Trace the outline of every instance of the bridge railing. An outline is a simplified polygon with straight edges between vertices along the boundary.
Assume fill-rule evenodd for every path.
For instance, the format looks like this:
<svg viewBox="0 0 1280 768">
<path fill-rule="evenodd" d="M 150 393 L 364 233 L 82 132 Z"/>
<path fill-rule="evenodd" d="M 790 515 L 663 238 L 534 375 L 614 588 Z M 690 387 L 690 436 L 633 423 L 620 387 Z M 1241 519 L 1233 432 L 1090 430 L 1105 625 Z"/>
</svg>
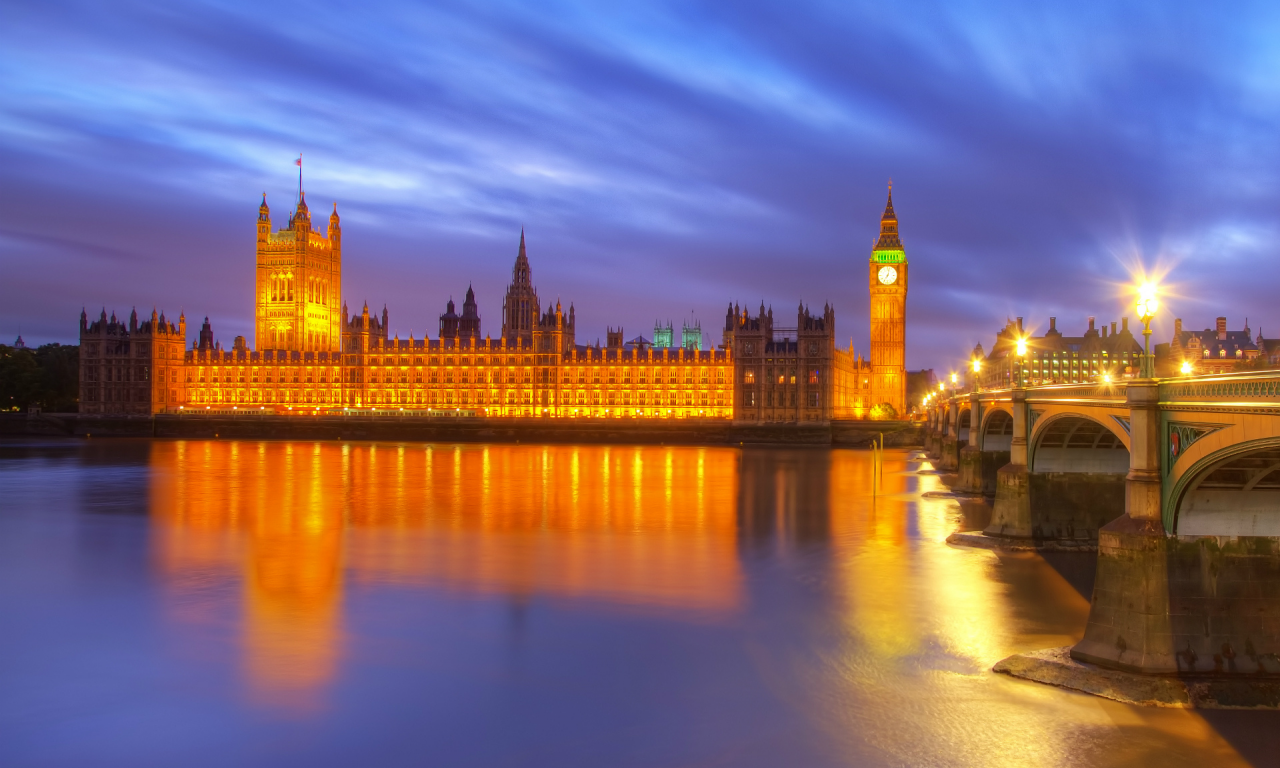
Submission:
<svg viewBox="0 0 1280 768">
<path fill-rule="evenodd" d="M 1280 407 L 1280 371 L 1261 371 L 1255 372 L 1221 374 L 1162 380 L 1160 384 L 1160 400 L 1162 404 L 1207 404 L 1226 406 L 1235 404 Z"/>
</svg>

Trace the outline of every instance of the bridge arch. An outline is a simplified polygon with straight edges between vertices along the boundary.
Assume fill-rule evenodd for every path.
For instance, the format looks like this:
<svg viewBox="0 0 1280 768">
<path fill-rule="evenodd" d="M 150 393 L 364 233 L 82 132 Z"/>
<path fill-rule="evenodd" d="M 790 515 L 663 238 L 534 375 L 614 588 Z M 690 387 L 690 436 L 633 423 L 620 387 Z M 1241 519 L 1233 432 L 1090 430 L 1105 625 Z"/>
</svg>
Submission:
<svg viewBox="0 0 1280 768">
<path fill-rule="evenodd" d="M 1232 445 L 1202 458 L 1184 472 L 1173 492 L 1172 533 L 1179 535 L 1235 536 L 1280 536 L 1280 437 L 1273 436 Z"/>
<path fill-rule="evenodd" d="M 965 407 L 960 410 L 957 420 L 957 430 L 956 439 L 958 448 L 962 448 L 970 443 L 971 439 L 971 429 L 972 413 L 970 407 Z"/>
<path fill-rule="evenodd" d="M 1031 471 L 1035 473 L 1076 473 L 1127 474 L 1130 467 L 1130 454 L 1123 436 L 1099 420 L 1077 413 L 1066 412 L 1044 416 L 1036 423 L 1029 441 Z"/>
<path fill-rule="evenodd" d="M 993 407 L 983 415 L 982 423 L 980 427 L 981 440 L 979 444 L 983 451 L 1010 451 L 1013 433 L 1013 416 L 1011 412 L 1003 408 Z"/>
</svg>

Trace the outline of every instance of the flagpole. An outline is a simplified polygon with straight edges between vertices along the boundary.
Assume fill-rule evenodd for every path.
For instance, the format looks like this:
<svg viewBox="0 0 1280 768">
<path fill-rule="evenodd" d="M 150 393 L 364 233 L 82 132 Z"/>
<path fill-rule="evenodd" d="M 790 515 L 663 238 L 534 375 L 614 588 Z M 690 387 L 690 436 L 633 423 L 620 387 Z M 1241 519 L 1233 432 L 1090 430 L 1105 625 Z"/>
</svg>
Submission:
<svg viewBox="0 0 1280 768">
<path fill-rule="evenodd" d="M 301 202 L 302 186 L 302 153 L 300 152 L 298 160 L 296 161 L 299 168 L 299 188 L 298 197 L 296 202 Z"/>
</svg>

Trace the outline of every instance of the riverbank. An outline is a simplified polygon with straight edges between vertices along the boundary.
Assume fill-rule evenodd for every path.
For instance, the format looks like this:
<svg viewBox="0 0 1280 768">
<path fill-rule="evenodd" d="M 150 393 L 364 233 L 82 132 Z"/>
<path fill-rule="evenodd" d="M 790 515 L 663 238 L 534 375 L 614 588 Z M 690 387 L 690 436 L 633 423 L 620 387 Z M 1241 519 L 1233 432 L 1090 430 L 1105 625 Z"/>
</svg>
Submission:
<svg viewBox="0 0 1280 768">
<path fill-rule="evenodd" d="M 414 419 L 380 416 L 277 416 L 217 417 L 160 415 L 152 416 L 106 416 L 71 414 L 0 414 L 0 436 L 126 437 L 339 440 L 400 440 L 434 442 L 515 443 L 519 442 L 720 445 L 744 444 L 761 445 L 867 446 L 882 435 L 887 446 L 904 447 L 921 445 L 921 425 L 902 421 L 836 421 L 823 425 L 787 424 L 751 425 L 722 420 L 557 419 L 517 418 Z"/>
</svg>

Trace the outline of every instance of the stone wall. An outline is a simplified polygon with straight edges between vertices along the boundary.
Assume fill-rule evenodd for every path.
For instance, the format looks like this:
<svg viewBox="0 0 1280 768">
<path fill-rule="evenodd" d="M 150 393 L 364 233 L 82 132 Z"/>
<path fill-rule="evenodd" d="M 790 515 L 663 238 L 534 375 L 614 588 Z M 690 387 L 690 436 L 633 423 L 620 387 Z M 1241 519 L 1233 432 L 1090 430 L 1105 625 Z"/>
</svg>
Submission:
<svg viewBox="0 0 1280 768">
<path fill-rule="evenodd" d="M 1280 537 L 1166 536 L 1158 523 L 1145 523 L 1124 517 L 1101 530 L 1097 576 L 1085 637 L 1071 653 L 1079 660 L 1128 671 L 1189 675 L 1280 675 Z"/>
<path fill-rule="evenodd" d="M 132 417 L 116 416 L 0 414 L 0 434 L 58 436 L 151 436 L 173 438 L 199 438 L 446 441 L 451 442 L 519 442 L 820 445 L 866 446 L 883 434 L 887 446 L 902 447 L 920 444 L 920 426 L 907 422 L 836 421 L 828 425 L 784 424 L 754 425 L 734 424 L 726 420 L 660 420 L 504 418 L 470 419 L 317 416 L 307 417 L 192 417 L 165 415 Z"/>
</svg>

